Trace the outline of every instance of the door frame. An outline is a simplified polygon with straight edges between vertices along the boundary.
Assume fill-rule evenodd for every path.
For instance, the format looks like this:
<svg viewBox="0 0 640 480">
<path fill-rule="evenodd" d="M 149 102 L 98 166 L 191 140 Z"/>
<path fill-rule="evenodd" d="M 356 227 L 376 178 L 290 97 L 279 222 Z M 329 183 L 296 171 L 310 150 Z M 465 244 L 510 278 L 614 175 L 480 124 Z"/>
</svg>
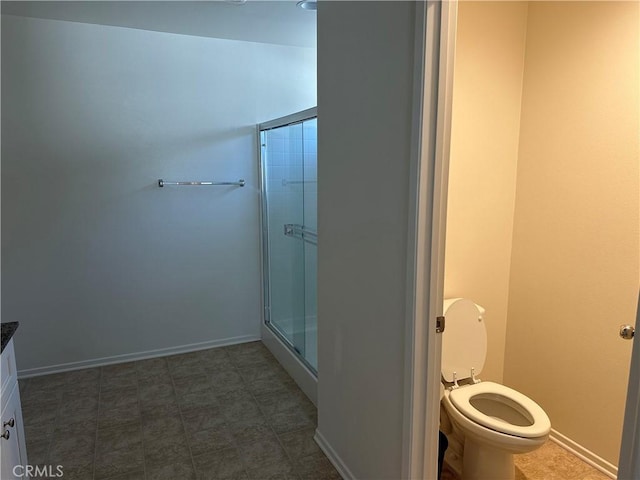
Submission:
<svg viewBox="0 0 640 480">
<path fill-rule="evenodd" d="M 414 96 L 416 108 L 414 112 L 412 142 L 414 150 L 411 165 L 411 185 L 410 196 L 408 261 L 407 266 L 407 314 L 405 378 L 405 403 L 402 477 L 411 479 L 436 478 L 437 470 L 440 393 L 441 335 L 436 333 L 436 318 L 443 314 L 444 286 L 444 251 L 449 151 L 450 143 L 454 55 L 457 15 L 457 0 L 447 2 L 431 1 L 416 3 L 416 51 Z"/>
<path fill-rule="evenodd" d="M 440 404 L 441 335 L 436 333 L 436 318 L 443 314 L 444 286 L 444 263 L 448 173 L 451 130 L 452 97 L 458 0 L 451 0 L 446 2 L 419 2 L 416 13 L 416 64 L 414 94 L 416 109 L 414 113 L 412 139 L 415 151 L 411 164 L 412 182 L 410 191 L 409 246 L 408 251 L 406 356 L 405 373 L 405 403 L 402 478 L 419 479 L 437 479 L 438 435 Z M 640 478 L 640 339 L 636 335 L 633 340 L 633 345 L 618 471 L 618 479 L 625 480 Z M 640 292 L 635 326 L 640 328 Z"/>
</svg>

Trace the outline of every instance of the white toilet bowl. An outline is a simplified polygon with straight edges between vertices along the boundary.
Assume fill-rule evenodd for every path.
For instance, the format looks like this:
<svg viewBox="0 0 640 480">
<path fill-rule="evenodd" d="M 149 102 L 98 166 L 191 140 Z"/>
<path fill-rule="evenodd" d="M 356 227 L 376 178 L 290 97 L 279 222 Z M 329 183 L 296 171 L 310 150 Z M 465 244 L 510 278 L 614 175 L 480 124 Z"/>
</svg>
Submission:
<svg viewBox="0 0 640 480">
<path fill-rule="evenodd" d="M 454 299 L 445 301 L 446 328 L 443 339 L 443 378 L 447 387 L 442 402 L 446 415 L 451 424 L 458 443 L 463 445 L 462 460 L 462 480 L 513 480 L 515 476 L 513 454 L 530 452 L 542 446 L 548 438 L 551 426 L 549 418 L 540 406 L 520 392 L 493 382 L 480 382 L 476 377 L 482 369 L 486 355 L 486 331 L 483 320 L 484 309 L 465 299 Z M 456 327 L 446 332 L 454 322 Z"/>
<path fill-rule="evenodd" d="M 454 428 L 464 437 L 464 447 L 462 471 L 464 480 L 509 480 L 514 478 L 515 473 L 513 454 L 530 452 L 542 446 L 549 437 L 550 427 L 549 418 L 539 405 L 520 393 L 502 385 L 491 382 L 482 382 L 463 386 L 454 390 L 447 390 L 443 399 L 445 410 Z"/>
</svg>

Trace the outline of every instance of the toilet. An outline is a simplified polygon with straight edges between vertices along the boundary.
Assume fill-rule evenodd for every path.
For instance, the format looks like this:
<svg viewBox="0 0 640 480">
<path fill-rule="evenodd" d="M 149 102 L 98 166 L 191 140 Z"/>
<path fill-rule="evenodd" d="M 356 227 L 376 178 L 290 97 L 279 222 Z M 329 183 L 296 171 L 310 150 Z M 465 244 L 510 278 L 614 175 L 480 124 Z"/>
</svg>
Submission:
<svg viewBox="0 0 640 480">
<path fill-rule="evenodd" d="M 479 379 L 485 362 L 487 349 L 487 334 L 483 316 L 486 310 L 467 299 L 455 298 L 444 301 L 444 313 L 446 321 L 442 347 L 442 379 L 444 390 L 441 401 L 441 427 L 449 437 L 450 452 L 446 458 L 451 467 L 461 475 L 463 480 L 512 480 L 515 476 L 513 454 L 530 452 L 542 446 L 549 437 L 551 426 L 548 416 L 540 406 L 522 393 L 500 384 Z"/>
</svg>

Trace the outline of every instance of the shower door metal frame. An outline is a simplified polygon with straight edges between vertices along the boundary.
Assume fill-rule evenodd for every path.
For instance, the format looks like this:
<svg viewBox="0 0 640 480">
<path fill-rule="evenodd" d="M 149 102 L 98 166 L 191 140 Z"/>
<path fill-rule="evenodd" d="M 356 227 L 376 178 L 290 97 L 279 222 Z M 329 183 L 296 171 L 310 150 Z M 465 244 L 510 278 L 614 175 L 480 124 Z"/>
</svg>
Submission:
<svg viewBox="0 0 640 480">
<path fill-rule="evenodd" d="M 260 227 L 262 290 L 262 322 L 304 365 L 316 378 L 318 372 L 297 349 L 293 343 L 282 334 L 271 322 L 271 298 L 270 275 L 269 245 L 268 222 L 268 212 L 267 185 L 263 159 L 264 146 L 262 140 L 262 133 L 274 129 L 302 123 L 317 118 L 317 106 L 263 123 L 257 125 L 259 180 L 260 178 Z"/>
</svg>

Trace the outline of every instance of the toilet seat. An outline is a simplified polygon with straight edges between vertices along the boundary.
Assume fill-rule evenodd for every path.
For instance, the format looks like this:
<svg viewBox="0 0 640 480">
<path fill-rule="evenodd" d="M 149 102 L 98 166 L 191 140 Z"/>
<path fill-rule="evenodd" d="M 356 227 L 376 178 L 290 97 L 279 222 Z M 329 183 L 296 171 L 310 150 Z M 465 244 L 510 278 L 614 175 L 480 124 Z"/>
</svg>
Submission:
<svg viewBox="0 0 640 480">
<path fill-rule="evenodd" d="M 446 319 L 446 329 L 442 339 L 442 355 L 441 372 L 444 379 L 448 382 L 452 382 L 456 379 L 460 381 L 471 377 L 471 369 L 473 368 L 476 376 L 481 374 L 485 363 L 488 343 L 486 327 L 483 317 L 485 309 L 468 299 L 461 298 L 445 299 L 443 309 Z"/>
<path fill-rule="evenodd" d="M 503 385 L 488 381 L 475 384 L 466 385 L 450 391 L 449 398 L 454 407 L 463 415 L 478 424 L 495 431 L 524 438 L 538 438 L 549 434 L 551 426 L 549 418 L 541 407 L 532 400 L 519 392 Z M 508 413 L 521 416 L 530 425 L 518 425 L 484 413 L 472 405 L 472 400 L 485 400 L 499 404 L 501 408 L 512 410 Z"/>
</svg>

